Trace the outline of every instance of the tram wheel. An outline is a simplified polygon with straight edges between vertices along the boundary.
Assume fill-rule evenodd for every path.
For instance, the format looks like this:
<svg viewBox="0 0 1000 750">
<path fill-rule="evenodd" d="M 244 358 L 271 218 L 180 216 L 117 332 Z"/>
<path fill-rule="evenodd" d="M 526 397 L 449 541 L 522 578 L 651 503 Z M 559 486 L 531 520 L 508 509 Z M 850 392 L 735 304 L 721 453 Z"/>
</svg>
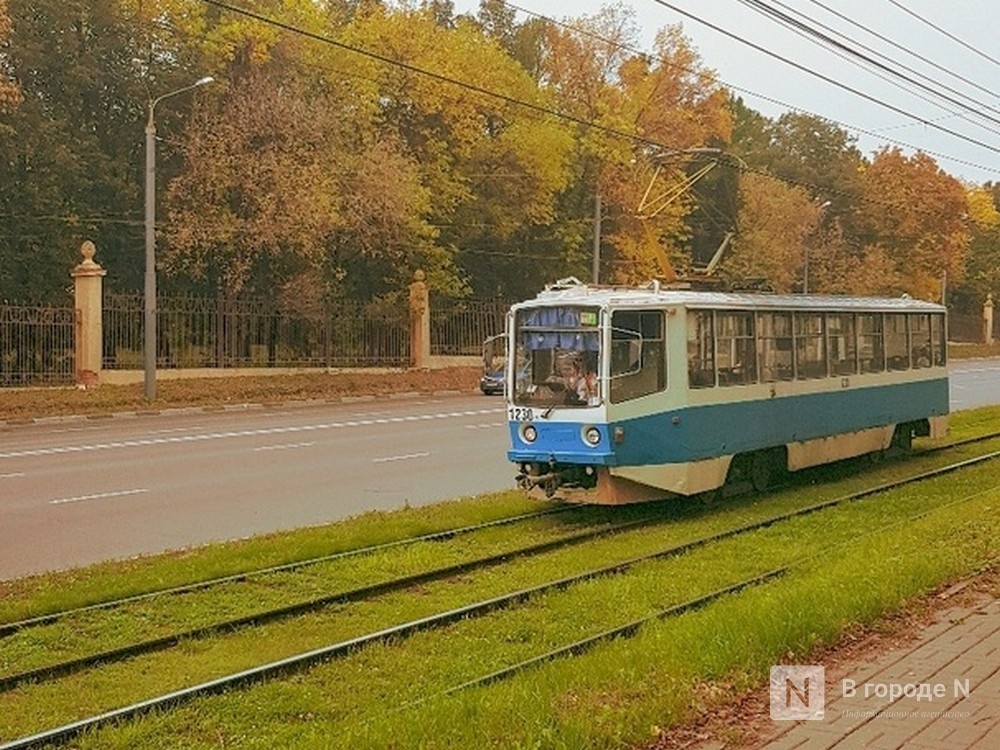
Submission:
<svg viewBox="0 0 1000 750">
<path fill-rule="evenodd" d="M 750 455 L 749 479 L 755 491 L 761 492 L 771 488 L 778 480 L 782 470 L 779 465 L 778 454 L 772 450 L 761 450 Z"/>
</svg>

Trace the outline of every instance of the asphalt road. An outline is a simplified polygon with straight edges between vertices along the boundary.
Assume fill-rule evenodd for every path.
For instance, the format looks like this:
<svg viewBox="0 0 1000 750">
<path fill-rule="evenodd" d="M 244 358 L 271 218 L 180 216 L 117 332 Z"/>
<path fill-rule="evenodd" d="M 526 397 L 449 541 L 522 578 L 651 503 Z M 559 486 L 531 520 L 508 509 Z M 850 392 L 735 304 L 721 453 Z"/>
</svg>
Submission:
<svg viewBox="0 0 1000 750">
<path fill-rule="evenodd" d="M 10 428 L 0 433 L 0 580 L 114 558 L 122 558 L 328 522 L 370 510 L 385 510 L 513 487 L 514 468 L 506 461 L 507 438 L 501 398 L 476 395 L 447 396 L 215 412 L 192 410 L 147 417 L 60 420 Z M 952 366 L 952 408 L 956 410 L 1000 402 L 1000 360 L 959 361 Z"/>
<path fill-rule="evenodd" d="M 512 487 L 514 470 L 507 461 L 502 399 L 468 395 L 220 412 L 190 412 L 18 426 L 4 433 L 0 449 L 0 580 L 49 570 L 322 523 L 372 510 L 390 509 Z"/>
</svg>

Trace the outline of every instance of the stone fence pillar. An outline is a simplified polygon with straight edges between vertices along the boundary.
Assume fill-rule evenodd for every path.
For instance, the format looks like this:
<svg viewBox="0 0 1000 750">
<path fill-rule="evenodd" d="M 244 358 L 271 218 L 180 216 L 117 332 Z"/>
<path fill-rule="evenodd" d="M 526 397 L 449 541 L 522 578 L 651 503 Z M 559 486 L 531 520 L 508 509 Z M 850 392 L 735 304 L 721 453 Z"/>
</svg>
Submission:
<svg viewBox="0 0 1000 750">
<path fill-rule="evenodd" d="M 993 316 L 994 304 L 991 292 L 987 297 L 983 307 L 983 339 L 985 344 L 993 344 L 994 340 L 993 334 L 994 326 L 994 320 Z"/>
<path fill-rule="evenodd" d="M 411 366 L 415 368 L 428 368 L 430 364 L 430 323 L 429 294 L 423 270 L 416 270 L 414 274 L 414 279 L 409 288 L 410 331 L 410 354 Z"/>
<path fill-rule="evenodd" d="M 97 251 L 94 243 L 87 241 L 81 245 L 82 262 L 75 267 L 71 273 L 74 280 L 75 298 L 75 308 L 77 312 L 75 343 L 75 358 L 76 382 L 81 385 L 95 385 L 99 382 L 102 363 L 103 343 L 102 316 L 102 297 L 103 281 L 106 271 L 92 259 Z"/>
</svg>

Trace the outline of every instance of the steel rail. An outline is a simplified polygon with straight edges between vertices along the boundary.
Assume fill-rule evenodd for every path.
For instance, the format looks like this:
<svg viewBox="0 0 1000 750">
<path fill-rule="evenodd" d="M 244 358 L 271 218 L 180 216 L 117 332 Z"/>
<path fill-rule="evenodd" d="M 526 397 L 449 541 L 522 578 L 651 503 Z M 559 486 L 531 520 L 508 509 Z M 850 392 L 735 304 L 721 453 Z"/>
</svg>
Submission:
<svg viewBox="0 0 1000 750">
<path fill-rule="evenodd" d="M 642 625 L 682 614 L 699 608 L 728 594 L 737 592 L 752 585 L 769 581 L 791 571 L 795 567 L 807 561 L 829 554 L 831 550 L 904 524 L 913 522 L 934 513 L 954 507 L 1000 489 L 997 485 L 885 525 L 853 539 L 824 547 L 816 552 L 801 556 L 782 566 L 754 577 L 746 579 L 697 598 L 667 607 L 644 617 L 557 648 L 454 686 L 398 707 L 399 711 L 415 707 L 434 699 L 454 694 L 471 688 L 485 686 L 505 679 L 534 666 L 548 662 L 564 656 L 577 656 L 604 642 L 617 638 L 632 638 Z M 981 569 L 986 570 L 994 568 L 1000 561 L 999 556 L 986 563 Z"/>
<path fill-rule="evenodd" d="M 259 626 L 287 618 L 316 612 L 332 605 L 361 601 L 419 585 L 483 569 L 516 559 L 538 555 L 623 531 L 660 522 L 664 518 L 657 516 L 646 516 L 639 519 L 583 531 L 549 540 L 525 547 L 508 550 L 462 562 L 347 590 L 300 602 L 171 634 L 17 673 L 0 676 L 0 693 L 11 690 L 25 683 L 35 683 L 67 676 L 95 666 L 113 663 L 144 654 L 154 653 L 175 646 L 182 641 L 231 632 L 243 627 Z"/>
<path fill-rule="evenodd" d="M 401 710 L 419 705 L 433 699 L 446 696 L 475 687 L 485 686 L 502 680 L 527 669 L 562 657 L 579 655 L 602 643 L 618 638 L 632 638 L 642 626 L 653 621 L 675 617 L 701 608 L 727 595 L 739 592 L 746 588 L 768 582 L 784 575 L 791 569 L 791 565 L 785 565 L 721 588 L 704 595 L 659 610 L 649 615 L 598 633 L 503 668 L 399 707 Z"/>
<path fill-rule="evenodd" d="M 153 590 L 134 595 L 0 624 L 0 637 L 4 637 L 22 629 L 53 623 L 66 617 L 123 606 L 164 596 L 178 595 L 195 592 L 225 584 L 242 582 L 255 577 L 298 570 L 306 567 L 351 557 L 372 554 L 394 548 L 422 542 L 440 541 L 486 529 L 512 524 L 536 518 L 580 509 L 581 506 L 565 505 L 475 524 L 395 540 L 330 554 L 214 578 L 183 585 Z"/>
<path fill-rule="evenodd" d="M 372 554 L 394 548 L 422 542 L 440 541 L 486 529 L 507 525 L 537 518 L 582 509 L 582 505 L 564 505 L 486 522 L 390 541 L 364 547 L 204 580 L 184 585 L 152 590 L 143 593 L 0 624 L 0 639 L 25 628 L 50 624 L 66 617 L 114 608 L 161 597 L 191 593 L 226 584 L 242 582 L 255 577 L 298 570 L 307 567 L 350 557 Z M 1000 432 L 963 439 L 944 445 L 931 447 L 913 454 L 919 456 L 1000 437 Z M 0 681 L 0 690 L 4 689 Z"/>
<path fill-rule="evenodd" d="M 0 750 L 23 750 L 67 741 L 84 732 L 124 719 L 134 718 L 155 710 L 168 709 L 197 698 L 260 682 L 331 660 L 344 657 L 372 644 L 386 642 L 513 606 L 541 594 L 564 589 L 587 580 L 623 572 L 641 563 L 678 555 L 705 545 L 856 500 L 862 499 L 904 486 L 944 475 L 1000 457 L 1000 450 L 977 457 L 818 503 L 623 561 L 566 577 L 387 628 L 202 683 L 0 745 Z"/>
</svg>

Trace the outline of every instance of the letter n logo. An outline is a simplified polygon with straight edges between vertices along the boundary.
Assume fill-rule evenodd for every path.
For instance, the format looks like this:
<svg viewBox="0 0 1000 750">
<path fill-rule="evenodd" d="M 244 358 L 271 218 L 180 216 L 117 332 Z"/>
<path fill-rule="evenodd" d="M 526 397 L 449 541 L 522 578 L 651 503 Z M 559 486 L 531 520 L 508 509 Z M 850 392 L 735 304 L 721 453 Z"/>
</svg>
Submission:
<svg viewBox="0 0 1000 750">
<path fill-rule="evenodd" d="M 824 719 L 825 693 L 825 671 L 823 666 L 815 665 L 777 665 L 770 669 L 770 715 L 773 720 L 820 720 Z"/>
</svg>

